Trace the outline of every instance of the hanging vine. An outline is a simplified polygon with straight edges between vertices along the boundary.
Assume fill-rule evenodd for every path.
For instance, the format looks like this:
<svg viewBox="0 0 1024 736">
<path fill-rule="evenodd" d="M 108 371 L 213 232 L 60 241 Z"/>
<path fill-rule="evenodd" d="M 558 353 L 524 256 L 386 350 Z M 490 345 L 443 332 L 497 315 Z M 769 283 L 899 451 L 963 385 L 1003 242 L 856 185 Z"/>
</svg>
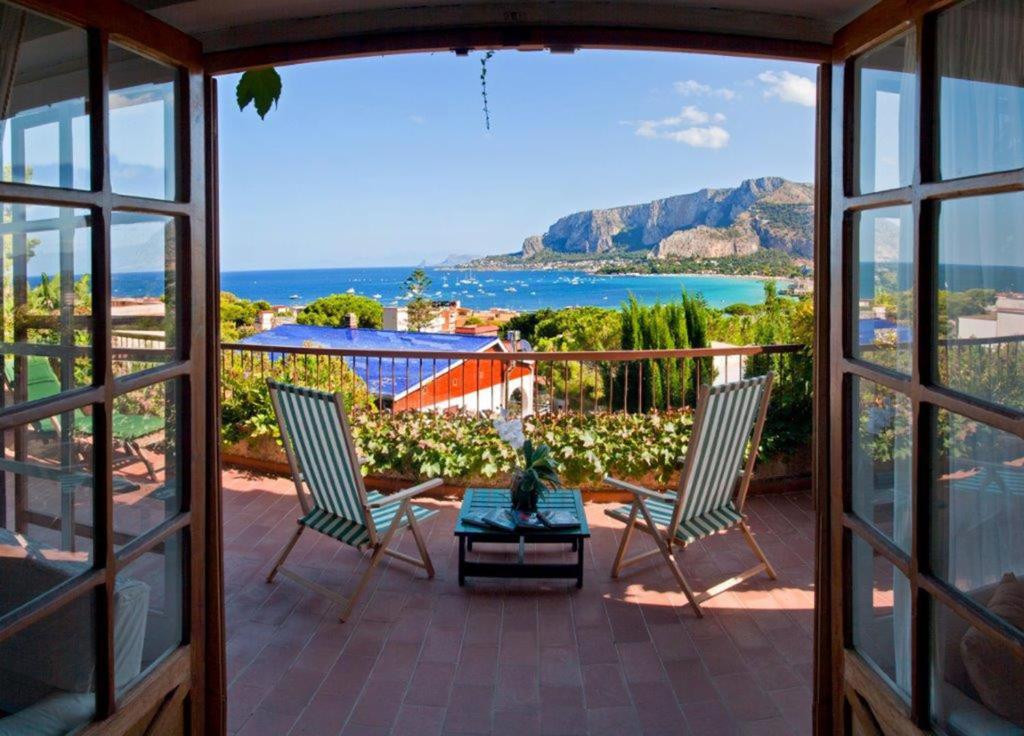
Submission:
<svg viewBox="0 0 1024 736">
<path fill-rule="evenodd" d="M 487 63 L 494 55 L 494 50 L 488 50 L 481 60 L 481 71 L 480 75 L 481 85 L 481 91 L 483 103 L 483 109 L 485 120 L 485 126 L 488 131 L 491 129 L 490 120 L 486 78 L 487 74 Z"/>
</svg>

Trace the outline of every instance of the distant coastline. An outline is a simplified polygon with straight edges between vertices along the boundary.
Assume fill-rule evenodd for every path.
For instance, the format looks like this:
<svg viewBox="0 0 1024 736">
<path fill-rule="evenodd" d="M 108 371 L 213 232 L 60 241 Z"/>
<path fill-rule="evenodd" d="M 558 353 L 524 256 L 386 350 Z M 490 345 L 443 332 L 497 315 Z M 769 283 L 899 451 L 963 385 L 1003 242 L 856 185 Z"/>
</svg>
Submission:
<svg viewBox="0 0 1024 736">
<path fill-rule="evenodd" d="M 683 289 L 692 294 L 702 294 L 710 306 L 723 307 L 738 303 L 756 304 L 763 301 L 763 276 L 700 274 L 625 274 L 601 275 L 576 269 L 482 270 L 426 268 L 432 283 L 428 296 L 435 300 L 456 301 L 472 309 L 506 308 L 519 311 L 576 306 L 597 306 L 617 308 L 632 295 L 644 304 L 677 301 Z M 374 268 L 226 271 L 221 273 L 221 288 L 245 299 L 267 301 L 273 304 L 301 306 L 323 296 L 336 293 L 354 293 L 374 298 L 386 305 L 400 304 L 405 293 L 403 283 L 411 269 L 399 267 Z M 140 273 L 115 278 L 114 295 L 127 297 L 152 296 L 147 291 L 160 286 L 157 279 Z M 782 289 L 793 280 L 776 279 Z"/>
</svg>

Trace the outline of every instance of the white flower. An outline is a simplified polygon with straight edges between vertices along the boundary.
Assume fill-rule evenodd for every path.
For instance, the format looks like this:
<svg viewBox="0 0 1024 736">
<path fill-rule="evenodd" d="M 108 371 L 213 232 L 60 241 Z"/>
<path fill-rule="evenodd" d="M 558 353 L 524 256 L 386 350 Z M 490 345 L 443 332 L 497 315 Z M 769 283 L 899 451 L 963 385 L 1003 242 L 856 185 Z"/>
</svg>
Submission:
<svg viewBox="0 0 1024 736">
<path fill-rule="evenodd" d="M 517 451 L 521 450 L 525 442 L 525 436 L 522 421 L 518 419 L 509 420 L 504 418 L 504 411 L 502 418 L 493 420 L 493 424 L 500 438 Z"/>
</svg>

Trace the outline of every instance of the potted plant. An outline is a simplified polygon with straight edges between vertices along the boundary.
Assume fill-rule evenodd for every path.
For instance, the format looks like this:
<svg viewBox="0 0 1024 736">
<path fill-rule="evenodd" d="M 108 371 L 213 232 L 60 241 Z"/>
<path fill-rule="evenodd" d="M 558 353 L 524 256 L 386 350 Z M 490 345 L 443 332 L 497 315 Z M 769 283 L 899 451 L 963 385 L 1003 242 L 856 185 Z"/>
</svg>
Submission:
<svg viewBox="0 0 1024 736">
<path fill-rule="evenodd" d="M 552 491 L 560 487 L 555 463 L 552 458 L 551 449 L 545 444 L 534 445 L 530 440 L 525 438 L 521 420 L 510 420 L 500 419 L 493 422 L 500 437 L 507 442 L 516 450 L 520 465 L 514 469 L 510 490 L 511 506 L 514 511 L 532 513 L 536 511 L 538 502 L 548 491 Z"/>
</svg>

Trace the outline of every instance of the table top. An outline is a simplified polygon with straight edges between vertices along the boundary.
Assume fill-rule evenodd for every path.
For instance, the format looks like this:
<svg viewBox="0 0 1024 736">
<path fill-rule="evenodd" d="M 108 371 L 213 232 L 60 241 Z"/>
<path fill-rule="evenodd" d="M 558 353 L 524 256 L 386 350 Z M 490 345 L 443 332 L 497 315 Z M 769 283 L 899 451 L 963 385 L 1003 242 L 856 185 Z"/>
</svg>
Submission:
<svg viewBox="0 0 1024 736">
<path fill-rule="evenodd" d="M 544 529 L 522 529 L 512 533 L 494 529 L 490 529 L 462 522 L 462 513 L 466 511 L 485 511 L 495 508 L 510 507 L 510 492 L 506 489 L 492 489 L 470 488 L 465 491 L 459 517 L 454 530 L 455 536 L 499 536 L 530 539 L 556 536 L 589 537 L 590 534 L 580 491 L 576 489 L 561 489 L 547 494 L 538 504 L 539 510 L 561 510 L 573 512 L 580 521 L 580 526 L 576 528 L 552 530 Z"/>
</svg>

